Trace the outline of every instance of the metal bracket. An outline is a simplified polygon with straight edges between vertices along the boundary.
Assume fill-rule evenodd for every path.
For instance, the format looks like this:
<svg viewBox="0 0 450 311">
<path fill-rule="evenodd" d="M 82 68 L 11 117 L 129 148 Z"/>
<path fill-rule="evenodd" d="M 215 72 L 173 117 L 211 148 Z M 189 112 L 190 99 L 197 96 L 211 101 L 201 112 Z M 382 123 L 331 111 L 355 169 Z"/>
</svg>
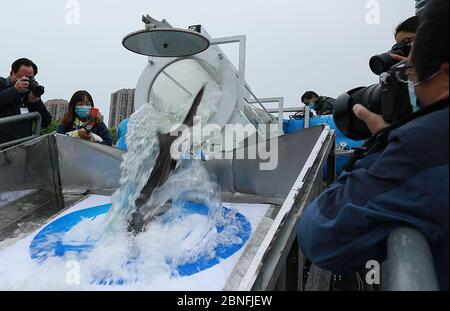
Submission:
<svg viewBox="0 0 450 311">
<path fill-rule="evenodd" d="M 246 35 L 236 36 L 229 37 L 217 38 L 210 40 L 211 45 L 221 45 L 226 44 L 239 43 L 239 84 L 240 82 L 239 91 L 239 98 L 238 107 L 242 112 L 244 108 L 245 94 L 245 87 L 246 81 L 245 77 L 246 73 Z"/>
<path fill-rule="evenodd" d="M 149 15 L 148 14 L 142 16 L 142 21 L 145 25 L 145 29 L 148 30 L 156 28 L 172 28 L 172 27 L 165 19 L 161 22 L 153 18 Z"/>
<path fill-rule="evenodd" d="M 255 99 L 253 100 L 249 100 L 248 103 L 250 104 L 254 104 L 258 103 L 270 116 L 272 111 L 276 113 L 278 113 L 278 117 L 279 133 L 280 136 L 284 134 L 283 126 L 284 104 L 284 97 L 264 98 L 256 98 L 250 90 L 249 90 Z M 274 109 L 275 110 L 268 110 L 263 104 L 266 103 L 278 103 L 278 110 Z"/>
</svg>

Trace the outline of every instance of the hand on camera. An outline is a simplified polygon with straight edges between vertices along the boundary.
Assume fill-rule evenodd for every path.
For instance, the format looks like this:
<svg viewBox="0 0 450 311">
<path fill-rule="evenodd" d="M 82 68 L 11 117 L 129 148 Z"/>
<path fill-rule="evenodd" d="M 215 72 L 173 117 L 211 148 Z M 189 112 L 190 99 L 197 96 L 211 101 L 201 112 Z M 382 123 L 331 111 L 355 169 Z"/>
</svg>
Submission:
<svg viewBox="0 0 450 311">
<path fill-rule="evenodd" d="M 17 91 L 19 94 L 23 94 L 27 92 L 28 92 L 29 84 L 29 80 L 27 77 L 23 77 L 19 79 L 18 79 L 14 86 Z"/>
<path fill-rule="evenodd" d="M 92 135 L 91 134 L 87 134 L 87 133 L 86 129 L 83 128 L 78 131 L 80 138 L 84 139 L 85 140 L 89 140 L 89 142 L 92 138 Z"/>
<path fill-rule="evenodd" d="M 404 61 L 408 59 L 409 58 L 405 57 L 395 54 L 390 54 L 391 58 L 396 61 L 399 62 L 400 62 Z"/>
<path fill-rule="evenodd" d="M 35 103 L 39 101 L 40 99 L 40 98 L 35 96 L 31 91 L 28 95 L 28 102 L 31 103 Z"/>
<path fill-rule="evenodd" d="M 370 111 L 362 105 L 358 104 L 353 107 L 353 110 L 356 116 L 360 119 L 365 122 L 372 134 L 373 135 L 377 134 L 378 133 L 382 130 L 390 126 L 389 124 L 385 122 L 382 116 L 374 113 Z"/>
</svg>

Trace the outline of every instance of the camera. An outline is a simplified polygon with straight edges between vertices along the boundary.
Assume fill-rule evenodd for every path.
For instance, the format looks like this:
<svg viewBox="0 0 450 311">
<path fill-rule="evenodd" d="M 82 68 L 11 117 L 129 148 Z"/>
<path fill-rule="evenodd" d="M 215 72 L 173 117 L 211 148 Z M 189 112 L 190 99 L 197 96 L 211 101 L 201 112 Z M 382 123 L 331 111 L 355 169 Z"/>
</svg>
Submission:
<svg viewBox="0 0 450 311">
<path fill-rule="evenodd" d="M 411 51 L 412 47 L 411 43 L 399 43 L 394 45 L 391 50 L 385 53 L 373 56 L 370 60 L 369 63 L 370 68 L 374 74 L 379 75 L 383 73 L 388 71 L 392 67 L 399 62 L 395 60 L 391 57 L 391 53 L 397 55 L 404 57 L 408 57 Z"/>
<path fill-rule="evenodd" d="M 86 131 L 87 134 L 90 134 L 93 128 L 96 124 L 97 119 L 99 115 L 99 109 L 97 108 L 92 107 L 89 112 L 89 114 L 88 119 L 83 127 Z"/>
<path fill-rule="evenodd" d="M 339 96 L 335 103 L 334 112 L 334 118 L 336 125 L 343 133 L 347 137 L 354 140 L 361 140 L 370 138 L 372 134 L 366 124 L 361 120 L 357 118 L 353 111 L 354 105 L 359 104 L 363 105 L 370 111 L 383 116 L 383 119 L 388 123 L 394 123 L 405 118 L 413 112 L 411 107 L 408 87 L 408 83 L 397 78 L 402 66 L 406 67 L 406 60 L 391 67 L 388 71 L 380 74 L 380 83 L 373 86 L 356 88 Z"/>
<path fill-rule="evenodd" d="M 45 89 L 43 86 L 39 85 L 37 81 L 33 78 L 35 77 L 28 77 L 29 81 L 29 91 L 31 91 L 36 97 L 40 97 L 45 93 Z"/>
</svg>

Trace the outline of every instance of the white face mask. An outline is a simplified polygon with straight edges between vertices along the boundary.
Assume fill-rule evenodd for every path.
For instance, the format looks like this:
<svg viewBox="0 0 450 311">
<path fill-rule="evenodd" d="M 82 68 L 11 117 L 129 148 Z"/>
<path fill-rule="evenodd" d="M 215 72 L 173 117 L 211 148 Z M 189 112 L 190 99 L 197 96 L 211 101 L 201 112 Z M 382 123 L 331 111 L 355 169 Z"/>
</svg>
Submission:
<svg viewBox="0 0 450 311">
<path fill-rule="evenodd" d="M 413 112 L 414 113 L 420 110 L 421 110 L 421 108 L 418 104 L 418 102 L 417 95 L 416 95 L 414 83 L 410 81 L 408 81 L 408 88 L 409 92 L 410 102 Z"/>
<path fill-rule="evenodd" d="M 416 112 L 422 109 L 418 103 L 417 94 L 416 96 L 415 88 L 427 82 L 432 80 L 438 76 L 439 75 L 440 75 L 443 70 L 444 69 L 441 69 L 428 78 L 419 82 L 414 83 L 410 81 L 408 81 L 408 86 L 411 103 L 412 109 L 413 107 L 413 112 Z"/>
</svg>

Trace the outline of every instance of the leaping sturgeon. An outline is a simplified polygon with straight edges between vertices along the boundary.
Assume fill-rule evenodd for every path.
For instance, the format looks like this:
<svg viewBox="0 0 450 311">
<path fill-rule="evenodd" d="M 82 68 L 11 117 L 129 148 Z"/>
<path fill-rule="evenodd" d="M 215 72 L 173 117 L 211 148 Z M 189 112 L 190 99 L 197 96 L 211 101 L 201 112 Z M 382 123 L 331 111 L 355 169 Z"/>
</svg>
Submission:
<svg viewBox="0 0 450 311">
<path fill-rule="evenodd" d="M 150 178 L 142 190 L 139 197 L 135 200 L 136 209 L 129 219 L 128 231 L 136 235 L 145 230 L 148 223 L 152 221 L 152 217 L 145 219 L 144 214 L 142 210 L 145 205 L 150 199 L 155 189 L 161 187 L 167 180 L 176 166 L 176 161 L 171 156 L 170 152 L 172 144 L 181 136 L 180 131 L 178 131 L 178 136 L 171 135 L 170 133 L 166 134 L 158 133 L 160 147 L 160 151 L 152 171 Z M 202 88 L 197 95 L 184 121 L 183 125 L 190 128 L 193 127 L 194 119 L 203 96 L 205 87 Z M 156 207 L 151 207 L 147 210 L 149 212 Z"/>
</svg>

